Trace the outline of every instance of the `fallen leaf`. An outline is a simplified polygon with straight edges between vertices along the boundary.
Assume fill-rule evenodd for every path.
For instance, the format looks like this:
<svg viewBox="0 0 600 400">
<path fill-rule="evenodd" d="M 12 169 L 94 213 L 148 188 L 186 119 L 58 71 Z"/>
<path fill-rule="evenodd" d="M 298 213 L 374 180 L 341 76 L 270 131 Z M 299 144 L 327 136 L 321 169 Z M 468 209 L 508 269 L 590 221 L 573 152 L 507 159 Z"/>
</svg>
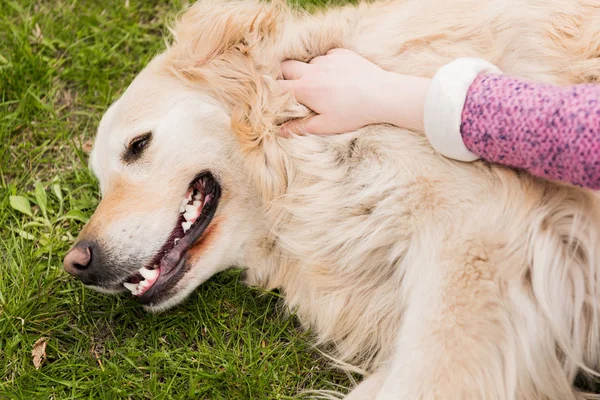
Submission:
<svg viewBox="0 0 600 400">
<path fill-rule="evenodd" d="M 46 353 L 47 337 L 42 337 L 36 341 L 33 346 L 32 354 L 34 367 L 39 370 L 43 361 L 46 357 Z"/>
<path fill-rule="evenodd" d="M 87 139 L 82 145 L 82 151 L 83 149 L 84 153 L 89 154 L 91 151 L 93 147 L 93 140 L 91 139 Z"/>
</svg>

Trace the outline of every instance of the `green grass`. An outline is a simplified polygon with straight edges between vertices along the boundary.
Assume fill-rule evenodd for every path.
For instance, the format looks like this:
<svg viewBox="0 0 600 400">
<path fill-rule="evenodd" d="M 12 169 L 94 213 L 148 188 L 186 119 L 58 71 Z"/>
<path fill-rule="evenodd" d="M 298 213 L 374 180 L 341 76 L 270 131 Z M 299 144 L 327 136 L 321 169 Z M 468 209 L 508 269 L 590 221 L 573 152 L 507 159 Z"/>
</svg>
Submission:
<svg viewBox="0 0 600 400">
<path fill-rule="evenodd" d="M 310 345 L 310 335 L 298 328 L 294 318 L 286 318 L 280 310 L 277 296 L 242 286 L 238 270 L 222 273 L 200 287 L 183 305 L 163 314 L 149 315 L 130 297 L 112 297 L 91 292 L 62 272 L 62 257 L 97 203 L 98 194 L 95 180 L 87 168 L 87 153 L 103 110 L 120 94 L 138 71 L 163 47 L 164 22 L 183 6 L 181 1 L 70 0 L 65 1 L 0 1 L 0 399 L 139 398 L 265 399 L 290 398 L 307 389 L 337 389 L 350 384 L 348 377 L 332 368 Z M 43 337 L 47 338 L 47 358 L 37 371 L 30 356 L 34 342 Z M 320 1 L 306 0 L 304 4 L 314 8 Z"/>
</svg>

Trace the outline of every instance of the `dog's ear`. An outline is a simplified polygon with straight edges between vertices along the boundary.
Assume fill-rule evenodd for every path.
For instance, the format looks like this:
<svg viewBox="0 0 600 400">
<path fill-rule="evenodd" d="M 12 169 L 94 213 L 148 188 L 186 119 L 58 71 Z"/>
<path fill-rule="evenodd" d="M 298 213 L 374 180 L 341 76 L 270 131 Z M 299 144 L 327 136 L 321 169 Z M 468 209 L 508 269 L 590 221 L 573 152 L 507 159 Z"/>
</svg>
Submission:
<svg viewBox="0 0 600 400">
<path fill-rule="evenodd" d="M 281 149 L 280 124 L 289 119 L 308 116 L 310 111 L 276 90 L 275 80 L 280 76 L 280 63 L 286 59 L 309 60 L 343 44 L 340 38 L 349 37 L 350 24 L 338 24 L 334 18 L 304 23 L 307 14 L 291 10 L 283 0 L 276 0 L 266 3 L 255 0 L 232 1 L 228 0 L 201 0 L 186 11 L 172 30 L 174 41 L 165 58 L 167 69 L 187 82 L 200 88 L 222 102 L 231 115 L 231 127 L 241 146 L 248 169 L 265 199 L 269 200 L 282 194 L 287 188 L 288 178 L 292 173 L 292 164 Z"/>
<path fill-rule="evenodd" d="M 262 4 L 255 1 L 243 1 L 203 0 L 196 3 L 185 11 L 171 30 L 175 42 L 169 51 L 172 68 L 179 73 L 192 73 L 195 69 L 200 68 L 226 54 L 238 52 L 245 54 L 262 41 L 275 35 L 278 10 L 278 4 Z"/>
<path fill-rule="evenodd" d="M 174 43 L 167 51 L 166 66 L 173 73 L 193 85 L 197 85 L 221 101 L 231 113 L 231 129 L 238 138 L 250 172 L 263 192 L 264 197 L 271 198 L 282 193 L 287 188 L 287 164 L 278 148 L 277 139 L 278 133 L 274 115 L 278 112 L 273 103 L 274 86 L 280 62 L 274 52 L 273 43 L 276 39 L 278 26 L 285 18 L 288 10 L 282 2 L 260 3 L 253 0 L 237 2 L 229 2 L 221 0 L 202 0 L 186 11 L 173 29 Z"/>
</svg>

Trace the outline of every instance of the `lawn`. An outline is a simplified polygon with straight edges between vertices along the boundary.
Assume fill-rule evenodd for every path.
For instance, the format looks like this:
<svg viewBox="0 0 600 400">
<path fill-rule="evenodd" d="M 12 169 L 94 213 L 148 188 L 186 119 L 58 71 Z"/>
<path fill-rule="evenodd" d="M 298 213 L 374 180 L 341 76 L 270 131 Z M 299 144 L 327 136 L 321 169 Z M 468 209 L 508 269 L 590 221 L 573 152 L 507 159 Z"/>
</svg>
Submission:
<svg viewBox="0 0 600 400">
<path fill-rule="evenodd" d="M 86 289 L 62 270 L 62 258 L 98 201 L 97 183 L 87 167 L 87 157 L 101 114 L 151 58 L 164 47 L 165 24 L 183 7 L 183 1 L 99 0 L 14 1 L 2 0 L 0 8 L 0 399 L 115 399 L 120 398 L 145 399 L 195 398 L 200 399 L 289 399 L 308 389 L 340 390 L 352 384 L 349 377 L 331 367 L 323 356 L 311 347 L 310 334 L 299 329 L 294 318 L 285 317 L 276 293 L 264 293 L 242 286 L 239 270 L 222 273 L 200 287 L 183 305 L 159 315 L 147 314 L 131 296 L 110 297 Z M 41 358 L 37 369 L 32 356 L 33 349 Z M 307 0 L 303 5 L 318 6 L 319 0 Z"/>
</svg>

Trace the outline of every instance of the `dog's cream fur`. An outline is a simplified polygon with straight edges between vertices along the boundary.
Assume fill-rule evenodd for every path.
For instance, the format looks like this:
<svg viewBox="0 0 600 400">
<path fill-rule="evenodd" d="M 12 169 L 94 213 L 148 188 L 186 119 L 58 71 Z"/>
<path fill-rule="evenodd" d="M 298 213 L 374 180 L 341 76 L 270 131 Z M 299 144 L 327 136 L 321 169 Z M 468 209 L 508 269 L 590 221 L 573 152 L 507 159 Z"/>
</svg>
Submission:
<svg viewBox="0 0 600 400">
<path fill-rule="evenodd" d="M 539 180 L 525 174 L 479 162 L 468 164 L 450 161 L 434 153 L 422 134 L 380 124 L 339 136 L 279 138 L 278 127 L 289 118 L 306 116 L 309 111 L 276 91 L 274 84 L 282 59 L 309 60 L 336 47 L 349 47 L 390 71 L 426 76 L 456 57 L 471 56 L 487 59 L 509 74 L 562 84 L 598 81 L 600 77 L 600 5 L 594 0 L 407 0 L 331 10 L 315 16 L 295 14 L 282 5 L 206 0 L 191 7 L 174 28 L 175 41 L 167 51 L 153 60 L 103 119 L 91 159 L 105 198 L 82 235 L 101 240 L 112 255 L 144 263 L 159 249 L 176 220 L 179 203 L 189 181 L 201 170 L 210 169 L 222 184 L 224 193 L 207 243 L 194 251 L 194 263 L 169 300 L 152 307 L 161 310 L 178 302 L 211 275 L 234 264 L 246 268 L 248 284 L 280 289 L 302 323 L 313 330 L 319 343 L 329 345 L 336 358 L 373 373 L 349 397 L 359 399 L 568 399 L 593 397 L 572 387 L 577 372 L 593 373 L 600 365 L 600 204 L 594 192 Z M 151 129 L 155 136 L 142 161 L 127 166 L 118 159 L 121 149 L 132 137 Z"/>
</svg>

